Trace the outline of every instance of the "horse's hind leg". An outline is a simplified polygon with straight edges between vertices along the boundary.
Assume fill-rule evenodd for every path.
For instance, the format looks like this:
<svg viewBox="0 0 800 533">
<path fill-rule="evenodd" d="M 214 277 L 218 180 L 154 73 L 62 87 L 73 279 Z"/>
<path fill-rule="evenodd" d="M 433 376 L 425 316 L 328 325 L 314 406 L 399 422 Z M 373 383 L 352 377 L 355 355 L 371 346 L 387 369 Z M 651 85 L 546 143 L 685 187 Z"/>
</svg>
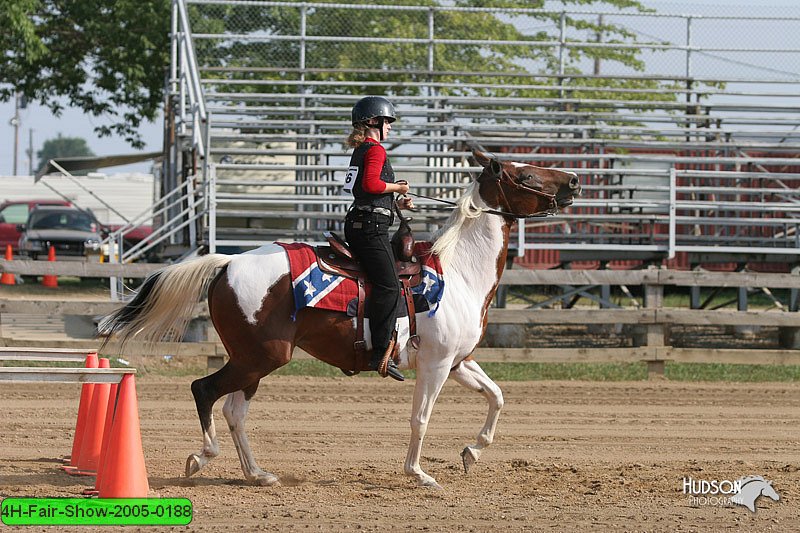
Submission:
<svg viewBox="0 0 800 533">
<path fill-rule="evenodd" d="M 244 425 L 250 401 L 257 389 L 258 382 L 248 388 L 229 394 L 223 406 L 223 413 L 228 424 L 241 464 L 244 475 L 247 480 L 263 486 L 272 485 L 278 482 L 279 478 L 273 474 L 263 471 L 256 463 L 245 432 Z"/>
<path fill-rule="evenodd" d="M 240 389 L 244 386 L 250 384 L 250 380 L 246 378 L 229 362 L 215 373 L 196 380 L 192 383 L 191 388 L 194 397 L 203 435 L 203 449 L 197 454 L 191 454 L 186 461 L 185 473 L 188 478 L 201 470 L 208 462 L 219 454 L 219 449 L 212 410 L 215 402 L 224 395 Z"/>
<path fill-rule="evenodd" d="M 482 394 L 487 400 L 489 408 L 486 420 L 484 425 L 478 434 L 477 441 L 475 445 L 465 447 L 461 454 L 465 473 L 469 471 L 470 467 L 479 459 L 483 449 L 492 444 L 498 418 L 504 403 L 502 392 L 498 386 L 488 377 L 476 361 L 470 359 L 462 362 L 450 375 L 460 384 L 469 389 Z"/>
</svg>

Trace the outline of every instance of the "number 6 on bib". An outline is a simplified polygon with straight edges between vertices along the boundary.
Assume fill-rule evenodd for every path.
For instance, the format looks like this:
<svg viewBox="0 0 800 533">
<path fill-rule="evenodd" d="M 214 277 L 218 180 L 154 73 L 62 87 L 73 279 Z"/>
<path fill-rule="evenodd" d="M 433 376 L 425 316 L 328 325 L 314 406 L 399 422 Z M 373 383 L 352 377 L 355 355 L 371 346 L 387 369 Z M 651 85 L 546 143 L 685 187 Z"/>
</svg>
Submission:
<svg viewBox="0 0 800 533">
<path fill-rule="evenodd" d="M 352 190 L 358 173 L 359 167 L 355 166 L 348 167 L 348 169 L 343 186 L 343 191 L 347 194 L 353 195 Z"/>
</svg>

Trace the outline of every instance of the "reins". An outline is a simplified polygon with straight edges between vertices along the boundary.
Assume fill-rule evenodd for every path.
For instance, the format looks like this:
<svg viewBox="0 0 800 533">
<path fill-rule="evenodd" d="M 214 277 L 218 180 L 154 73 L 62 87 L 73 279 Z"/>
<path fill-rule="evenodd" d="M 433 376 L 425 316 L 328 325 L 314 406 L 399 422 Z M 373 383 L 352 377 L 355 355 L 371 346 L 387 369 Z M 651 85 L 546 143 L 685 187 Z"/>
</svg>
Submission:
<svg viewBox="0 0 800 533">
<path fill-rule="evenodd" d="M 557 214 L 557 204 L 555 199 L 555 195 L 536 190 L 523 184 L 518 184 L 510 180 L 515 189 L 549 199 L 550 204 L 547 209 L 528 215 L 521 215 L 507 211 L 497 209 L 485 208 L 479 210 L 484 213 L 520 219 L 545 217 Z M 426 199 L 453 206 L 459 205 L 455 202 L 443 199 L 409 192 L 407 195 Z M 495 176 L 494 181 L 497 185 L 501 197 L 507 209 L 510 204 L 507 199 L 499 176 Z M 502 168 L 501 175 L 507 175 L 506 171 Z"/>
</svg>

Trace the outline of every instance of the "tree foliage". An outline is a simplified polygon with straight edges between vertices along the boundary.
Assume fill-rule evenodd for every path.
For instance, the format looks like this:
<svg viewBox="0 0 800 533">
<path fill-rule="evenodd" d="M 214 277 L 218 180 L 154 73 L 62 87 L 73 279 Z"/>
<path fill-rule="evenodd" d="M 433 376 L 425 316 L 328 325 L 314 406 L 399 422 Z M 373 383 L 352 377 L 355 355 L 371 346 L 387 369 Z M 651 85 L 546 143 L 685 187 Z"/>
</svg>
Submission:
<svg viewBox="0 0 800 533">
<path fill-rule="evenodd" d="M 38 168 L 43 168 L 49 160 L 67 157 L 94 156 L 95 154 L 88 145 L 85 139 L 78 137 L 65 137 L 60 134 L 55 138 L 49 139 L 44 142 L 41 150 L 37 151 L 37 156 L 39 160 Z"/>
<path fill-rule="evenodd" d="M 61 99 L 91 115 L 109 120 L 111 124 L 99 125 L 94 129 L 100 136 L 121 135 L 135 147 L 144 146 L 136 128 L 145 120 L 153 120 L 160 109 L 169 57 L 170 0 L 4 0 L 0 15 L 0 39 L 5 61 L 0 64 L 0 100 L 7 101 L 17 91 L 49 108 L 57 115 L 62 111 Z"/>
<path fill-rule="evenodd" d="M 562 63 L 557 47 L 551 44 L 559 39 L 561 16 L 559 12 L 532 12 L 545 7 L 545 0 L 416 0 L 405 5 L 444 7 L 433 12 L 435 39 L 463 41 L 458 43 L 438 42 L 429 59 L 429 12 L 425 10 L 381 10 L 380 5 L 397 6 L 396 0 L 377 0 L 370 2 L 369 9 L 345 9 L 338 0 L 320 0 L 332 7 L 307 7 L 305 34 L 313 38 L 305 42 L 305 68 L 321 70 L 316 79 L 335 82 L 328 85 L 315 87 L 316 92 L 348 93 L 364 91 L 361 87 L 334 83 L 338 81 L 366 81 L 396 79 L 399 84 L 392 90 L 399 94 L 419 94 L 419 89 L 406 82 L 430 81 L 429 60 L 439 75 L 433 80 L 457 85 L 442 89 L 441 93 L 505 96 L 496 85 L 530 85 L 531 75 L 558 73 Z M 297 36 L 301 34 L 301 13 L 298 7 L 255 7 L 247 4 L 227 5 L 191 5 L 191 16 L 194 32 L 220 35 L 219 39 L 203 39 L 196 43 L 201 66 L 210 67 L 209 75 L 213 76 L 215 67 L 240 67 L 238 77 L 242 79 L 265 78 L 296 79 L 301 53 L 298 39 L 277 39 L 266 42 L 266 35 Z M 565 58 L 565 74 L 575 74 L 583 71 L 596 60 L 614 62 L 634 71 L 645 69 L 637 48 L 570 47 Z M 636 42 L 636 36 L 622 25 L 604 22 L 596 16 L 566 15 L 567 41 Z M 563 0 L 564 8 L 607 7 L 643 12 L 650 11 L 636 0 Z M 494 87 L 480 90 L 458 86 L 465 81 L 475 82 L 477 77 L 466 73 L 491 74 Z M 496 15 L 466 8 L 513 8 L 520 11 Z M 540 91 L 514 89 L 513 94 L 519 96 L 547 96 Z M 292 92 L 294 87 L 275 85 L 268 90 Z M 343 42 L 335 36 L 362 38 L 361 42 Z M 243 90 L 263 91 L 264 87 L 252 86 Z M 314 72 L 305 74 L 307 80 L 315 79 Z M 607 80 L 609 85 L 620 85 L 615 80 Z M 649 82 L 633 82 L 646 86 Z"/>
<path fill-rule="evenodd" d="M 17 91 L 59 113 L 62 100 L 110 123 L 94 128 L 100 136 L 121 135 L 135 147 L 144 146 L 137 129 L 142 121 L 155 119 L 162 103 L 169 58 L 170 0 L 5 0 L 0 13 L 0 37 L 5 59 L 0 66 L 0 101 L 7 101 Z M 380 5 L 398 5 L 397 0 L 373 0 L 359 9 L 343 8 L 341 0 L 317 0 L 332 7 L 307 7 L 306 36 L 333 38 L 306 41 L 306 56 L 307 80 L 323 80 L 327 83 L 314 88 L 316 92 L 361 93 L 363 86 L 337 83 L 395 79 L 394 94 L 422 94 L 412 82 L 429 81 L 428 10 L 381 11 Z M 536 42 L 557 40 L 561 14 L 525 12 L 502 16 L 454 8 L 434 11 L 436 39 L 476 40 L 470 43 L 435 45 L 432 59 L 438 82 L 453 84 L 440 90 L 441 94 L 492 96 L 547 97 L 559 94 L 553 89 L 531 88 L 531 76 L 557 73 L 562 63 L 555 46 L 538 46 Z M 296 39 L 265 39 L 269 36 L 298 36 L 301 32 L 299 7 L 240 2 L 233 4 L 189 4 L 194 33 L 226 34 L 218 39 L 198 39 L 195 44 L 205 77 L 231 75 L 214 72 L 213 67 L 238 67 L 238 79 L 298 79 L 300 47 Z M 612 61 L 638 72 L 644 68 L 637 48 L 605 48 L 571 47 L 565 59 L 565 74 L 581 73 L 593 60 Z M 564 19 L 571 41 L 636 42 L 635 36 L 623 26 L 603 22 L 597 18 L 570 15 Z M 485 7 L 515 9 L 545 8 L 545 0 L 413 0 L 405 5 L 463 8 Z M 561 0 L 566 9 L 603 6 L 636 11 L 648 11 L 638 0 Z M 596 80 L 598 91 L 606 87 L 659 88 L 659 81 Z M 241 86 L 244 92 L 295 92 L 296 86 Z M 491 73 L 491 88 L 466 87 L 466 83 L 480 80 L 470 73 Z M 659 94 L 647 92 L 629 94 L 629 98 L 674 99 L 675 95 L 666 90 Z M 544 77 L 534 83 L 561 87 L 575 82 Z M 363 42 L 343 42 L 335 36 L 363 37 Z M 594 93 L 583 91 L 581 97 L 591 97 Z M 488 45 L 489 40 L 507 43 Z"/>
</svg>

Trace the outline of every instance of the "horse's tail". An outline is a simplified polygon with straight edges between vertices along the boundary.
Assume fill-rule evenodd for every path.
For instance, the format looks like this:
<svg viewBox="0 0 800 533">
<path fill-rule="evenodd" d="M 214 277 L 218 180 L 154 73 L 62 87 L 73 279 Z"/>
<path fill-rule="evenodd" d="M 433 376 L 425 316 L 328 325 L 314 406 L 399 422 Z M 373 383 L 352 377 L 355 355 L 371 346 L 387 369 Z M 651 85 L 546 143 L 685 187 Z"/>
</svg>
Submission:
<svg viewBox="0 0 800 533">
<path fill-rule="evenodd" d="M 148 276 L 133 299 L 124 306 L 101 320 L 98 326 L 98 334 L 107 336 L 106 343 L 115 333 L 123 345 L 134 336 L 148 343 L 176 340 L 180 341 L 192 315 L 195 305 L 200 299 L 209 284 L 216 269 L 226 266 L 232 260 L 231 256 L 216 254 L 210 254 L 194 260 L 169 266 L 159 270 Z"/>
</svg>

